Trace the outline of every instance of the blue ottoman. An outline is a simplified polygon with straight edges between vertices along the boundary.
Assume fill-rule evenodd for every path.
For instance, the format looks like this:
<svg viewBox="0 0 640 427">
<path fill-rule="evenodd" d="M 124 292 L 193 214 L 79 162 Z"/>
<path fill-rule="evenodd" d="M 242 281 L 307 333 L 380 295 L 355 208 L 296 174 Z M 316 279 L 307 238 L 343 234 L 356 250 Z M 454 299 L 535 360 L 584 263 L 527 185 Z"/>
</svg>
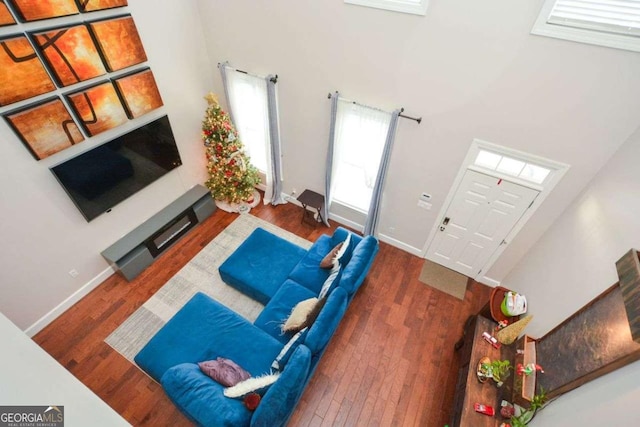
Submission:
<svg viewBox="0 0 640 427">
<path fill-rule="evenodd" d="M 266 305 L 287 278 L 289 274 L 307 252 L 305 249 L 283 239 L 261 228 L 257 228 L 219 268 L 219 272 L 224 282 L 234 287 L 244 294 Z"/>
</svg>

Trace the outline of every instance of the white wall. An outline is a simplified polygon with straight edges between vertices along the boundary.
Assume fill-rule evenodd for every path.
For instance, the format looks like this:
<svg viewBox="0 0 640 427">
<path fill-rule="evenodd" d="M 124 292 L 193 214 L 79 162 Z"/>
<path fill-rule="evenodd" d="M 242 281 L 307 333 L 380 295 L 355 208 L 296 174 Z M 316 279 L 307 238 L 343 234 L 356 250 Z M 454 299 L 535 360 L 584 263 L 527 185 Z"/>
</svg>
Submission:
<svg viewBox="0 0 640 427">
<path fill-rule="evenodd" d="M 0 313 L 0 335 L 5 349 L 11 349 L 11 351 L 4 351 L 0 371 L 3 385 L 0 389 L 0 401 L 3 406 L 42 406 L 57 405 L 64 406 L 64 425 L 68 427 L 83 427 L 87 426 L 104 427 L 123 427 L 131 425 L 42 349 Z"/>
<path fill-rule="evenodd" d="M 614 263 L 632 248 L 640 249 L 640 224 L 637 214 L 640 210 L 640 182 L 638 178 L 638 162 L 640 158 L 640 127 L 604 167 L 590 184 L 534 246 L 502 283 L 526 295 L 533 318 L 526 331 L 530 336 L 540 337 L 619 280 Z M 640 400 L 640 361 L 598 379 L 564 395 L 540 413 L 532 425 L 549 427 L 575 425 L 587 427 L 609 425 L 640 425 L 640 414 L 634 407 Z"/>
<path fill-rule="evenodd" d="M 204 182 L 206 174 L 205 162 L 200 135 L 200 127 L 206 104 L 203 97 L 212 85 L 211 75 L 214 71 L 210 64 L 204 44 L 198 10 L 193 2 L 155 1 L 132 0 L 127 7 L 117 12 L 130 12 L 134 18 L 165 105 L 162 109 L 40 161 L 33 158 L 3 120 L 0 120 L 0 156 L 2 163 L 0 170 L 0 198 L 2 205 L 0 227 L 2 242 L 0 249 L 0 310 L 23 330 L 33 325 L 29 332 L 34 333 L 54 316 L 43 317 L 69 297 L 73 300 L 104 279 L 110 271 L 100 252 L 197 183 Z M 133 127 L 138 123 L 168 113 L 183 161 L 182 166 L 90 223 L 86 222 L 50 172 L 49 167 Z M 67 273 L 74 268 L 81 274 L 74 279 Z M 2 33 L 19 32 L 11 28 L 4 28 Z M 77 18 L 63 18 L 58 22 L 65 23 Z"/>
<path fill-rule="evenodd" d="M 198 2 L 205 25 L 205 36 L 211 58 L 257 74 L 278 73 L 284 161 L 284 192 L 309 188 L 323 192 L 329 115 L 328 92 L 338 90 L 347 98 L 389 110 L 404 106 L 408 115 L 423 116 L 423 124 L 401 119 L 388 177 L 379 232 L 420 252 L 473 138 L 482 139 L 570 164 L 571 170 L 487 275 L 501 281 L 513 266 L 623 142 L 637 128 L 640 99 L 640 54 L 529 35 L 543 0 L 478 2 L 469 0 L 431 0 L 426 17 L 391 12 L 344 4 L 341 0 L 318 2 L 287 0 L 272 2 L 204 0 Z M 417 207 L 418 197 L 423 190 L 433 195 L 433 209 L 428 212 Z M 219 74 L 215 73 L 215 90 L 223 94 Z"/>
</svg>

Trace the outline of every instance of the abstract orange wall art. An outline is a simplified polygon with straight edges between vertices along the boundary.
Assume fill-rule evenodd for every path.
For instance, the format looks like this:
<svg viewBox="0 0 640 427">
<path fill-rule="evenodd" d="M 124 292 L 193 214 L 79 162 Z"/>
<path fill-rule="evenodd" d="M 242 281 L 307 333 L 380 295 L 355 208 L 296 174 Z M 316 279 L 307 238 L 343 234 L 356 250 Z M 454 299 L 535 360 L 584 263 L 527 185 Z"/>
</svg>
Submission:
<svg viewBox="0 0 640 427">
<path fill-rule="evenodd" d="M 66 86 L 90 79 L 105 74 L 106 70 L 86 25 L 77 25 L 33 34 L 37 46 L 41 51 L 61 86 Z"/>
<path fill-rule="evenodd" d="M 36 159 L 40 160 L 91 137 L 119 126 L 131 119 L 135 119 L 163 106 L 163 102 L 151 70 L 144 66 L 133 67 L 148 60 L 132 15 L 106 11 L 127 6 L 129 0 L 0 0 L 0 27 L 13 25 L 26 27 L 20 34 L 0 36 L 0 113 Z M 55 18 L 52 25 L 28 22 Z M 20 103 L 10 111 L 2 107 L 15 103 Z M 129 70 L 116 76 L 110 73 L 125 69 Z M 101 82 L 96 82 L 100 76 L 106 76 Z M 90 20 L 92 15 L 98 15 L 98 19 Z M 23 101 L 39 96 L 35 101 Z M 51 92 L 51 97 L 40 96 Z M 70 15 L 79 15 L 64 19 Z"/>
<path fill-rule="evenodd" d="M 5 118 L 36 159 L 40 160 L 85 140 L 83 136 L 60 98 L 53 98 L 36 105 L 14 112 L 6 114 Z"/>
<path fill-rule="evenodd" d="M 97 134 L 113 128 L 125 123 L 128 119 L 123 107 L 112 83 L 106 82 L 69 95 L 68 99 L 89 136 L 93 136 Z"/>
<path fill-rule="evenodd" d="M 141 63 L 147 60 L 146 54 L 133 19 L 130 15 L 89 23 L 89 26 L 94 35 L 109 71 L 117 71 L 133 65 Z"/>
<path fill-rule="evenodd" d="M 15 7 L 15 9 L 23 21 L 33 21 L 45 19 L 71 15 L 80 13 L 74 0 L 50 0 L 46 1 L 42 0 L 11 0 Z"/>
<path fill-rule="evenodd" d="M 127 0 L 79 0 L 79 7 L 82 12 L 87 12 L 99 10 L 115 8 L 120 7 L 127 6 L 128 4 Z"/>
<path fill-rule="evenodd" d="M 134 119 L 162 106 L 163 102 L 155 81 L 153 74 L 149 68 L 140 72 L 116 79 L 114 82 L 123 100 L 128 115 L 130 119 Z"/>
<path fill-rule="evenodd" d="M 0 106 L 5 106 L 12 103 L 55 90 L 55 86 L 51 80 L 44 67 L 27 38 L 23 35 L 13 38 L 0 40 Z"/>
<path fill-rule="evenodd" d="M 16 23 L 13 17 L 7 7 L 4 1 L 5 0 L 0 0 L 0 27 L 2 26 L 11 25 Z"/>
</svg>

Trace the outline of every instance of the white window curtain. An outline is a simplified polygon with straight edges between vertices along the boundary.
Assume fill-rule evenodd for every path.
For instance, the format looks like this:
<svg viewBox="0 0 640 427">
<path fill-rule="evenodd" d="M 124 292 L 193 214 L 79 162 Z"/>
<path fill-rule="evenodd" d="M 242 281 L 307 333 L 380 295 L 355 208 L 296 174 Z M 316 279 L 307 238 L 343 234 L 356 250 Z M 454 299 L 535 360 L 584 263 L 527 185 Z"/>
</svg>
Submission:
<svg viewBox="0 0 640 427">
<path fill-rule="evenodd" d="M 331 192 L 333 200 L 363 212 L 368 212 L 372 194 L 391 118 L 390 113 L 348 101 L 340 98 L 338 102 L 338 109 L 336 119 L 336 143 L 334 151 L 333 169 L 333 176 Z"/>
<path fill-rule="evenodd" d="M 329 206 L 334 201 L 366 214 L 367 218 L 364 228 L 364 234 L 374 234 L 378 219 L 384 185 L 400 110 L 391 113 L 345 100 L 335 93 L 332 102 L 329 149 L 327 159 L 327 177 L 326 175 L 324 218 L 327 224 Z"/>
<path fill-rule="evenodd" d="M 267 87 L 264 79 L 234 70 L 227 70 L 227 79 L 229 98 L 229 107 L 233 114 L 234 124 L 254 166 L 264 174 L 268 169 L 268 154 L 270 142 L 269 138 L 267 96 Z"/>
<path fill-rule="evenodd" d="M 278 112 L 277 107 L 277 95 L 275 85 L 276 80 L 275 76 L 260 77 L 233 68 L 226 63 L 222 63 L 220 68 L 229 108 L 229 113 L 252 164 L 259 170 L 264 180 L 265 194 L 264 203 L 280 204 L 284 202 L 281 189 L 281 167 Z"/>
</svg>

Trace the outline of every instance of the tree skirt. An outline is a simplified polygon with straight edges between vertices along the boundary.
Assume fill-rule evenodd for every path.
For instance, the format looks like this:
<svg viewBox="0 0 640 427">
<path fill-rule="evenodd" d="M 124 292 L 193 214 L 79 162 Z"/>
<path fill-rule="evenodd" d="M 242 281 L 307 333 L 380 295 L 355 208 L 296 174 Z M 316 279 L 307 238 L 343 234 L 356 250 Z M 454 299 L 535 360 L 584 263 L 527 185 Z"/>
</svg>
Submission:
<svg viewBox="0 0 640 427">
<path fill-rule="evenodd" d="M 248 213 L 253 207 L 257 206 L 261 199 L 260 193 L 255 189 L 253 196 L 253 200 L 251 202 L 231 203 L 224 201 L 216 200 L 215 202 L 217 207 L 222 210 L 226 212 L 235 213 Z"/>
</svg>

